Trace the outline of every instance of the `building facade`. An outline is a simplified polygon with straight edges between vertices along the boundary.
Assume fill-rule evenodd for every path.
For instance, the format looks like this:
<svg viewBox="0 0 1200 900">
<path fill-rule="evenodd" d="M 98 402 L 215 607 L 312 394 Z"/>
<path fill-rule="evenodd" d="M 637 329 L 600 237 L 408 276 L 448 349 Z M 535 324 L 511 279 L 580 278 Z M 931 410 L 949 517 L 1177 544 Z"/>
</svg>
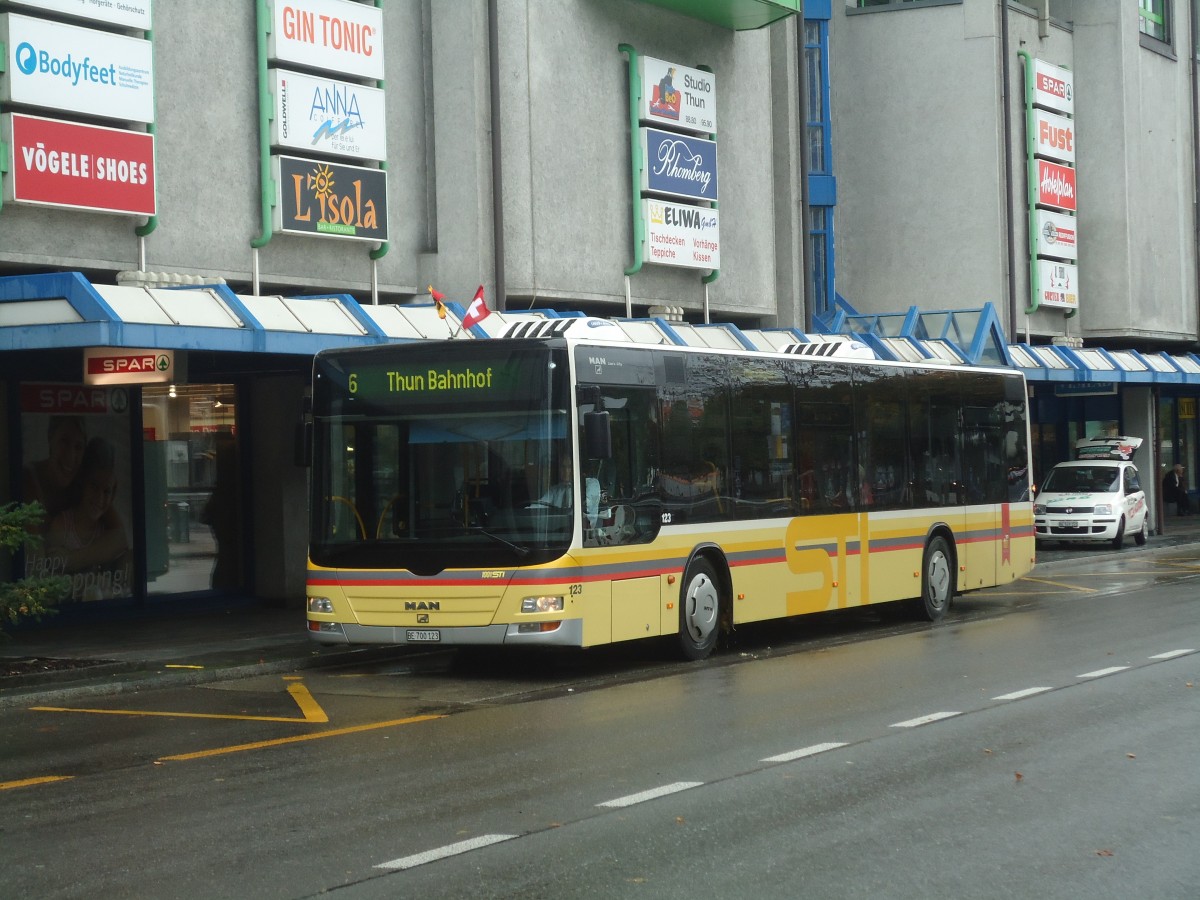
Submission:
<svg viewBox="0 0 1200 900">
<path fill-rule="evenodd" d="M 0 500 L 41 500 L 49 511 L 46 531 L 67 529 L 86 471 L 111 497 L 101 518 L 75 524 L 74 550 L 29 556 L 24 570 L 73 574 L 73 602 L 143 603 L 218 592 L 299 605 L 303 595 L 307 472 L 294 455 L 314 351 L 341 343 L 439 335 L 440 322 L 392 332 L 377 308 L 428 309 L 431 290 L 465 304 L 480 284 L 494 309 L 564 308 L 621 317 L 669 304 L 689 318 L 788 325 L 803 321 L 805 276 L 799 91 L 802 27 L 799 0 L 723 0 L 705 3 L 475 0 L 225 0 L 87 5 L 59 0 L 0 2 L 8 64 L 0 79 L 8 167 L 0 216 L 0 332 L 5 463 Z M 706 244 L 721 266 L 664 264 L 647 249 L 671 214 L 660 193 L 644 195 L 631 175 L 641 139 L 632 87 L 655 68 L 693 78 L 690 99 L 711 119 L 706 129 L 661 127 L 673 143 L 719 148 L 719 196 L 685 195 L 676 206 L 721 227 Z"/>
<path fill-rule="evenodd" d="M 837 181 L 837 291 L 859 312 L 973 307 L 993 303 L 1013 344 L 1056 348 L 1016 360 L 1031 378 L 1035 411 L 1035 464 L 1040 470 L 1069 457 L 1075 440 L 1100 434 L 1134 434 L 1147 440 L 1136 458 L 1144 481 L 1156 484 L 1176 460 L 1194 472 L 1197 464 L 1195 353 L 1200 326 L 1198 279 L 1196 9 L 1185 0 L 1040 0 L 918 0 L 835 4 L 829 23 L 829 76 Z M 1067 372 L 1049 373 L 1033 360 L 1067 360 Z M 1173 360 L 1158 369 L 1164 351 Z"/>
</svg>

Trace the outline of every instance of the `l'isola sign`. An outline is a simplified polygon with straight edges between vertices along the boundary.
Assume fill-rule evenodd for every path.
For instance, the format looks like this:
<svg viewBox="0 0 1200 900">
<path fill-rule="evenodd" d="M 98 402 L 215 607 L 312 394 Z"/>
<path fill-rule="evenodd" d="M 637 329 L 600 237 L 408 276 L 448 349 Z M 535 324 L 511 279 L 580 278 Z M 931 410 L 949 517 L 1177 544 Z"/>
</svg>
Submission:
<svg viewBox="0 0 1200 900">
<path fill-rule="evenodd" d="M 380 169 L 352 166 L 280 155 L 274 158 L 280 197 L 275 207 L 275 231 L 383 242 L 388 241 L 386 172 Z"/>
</svg>

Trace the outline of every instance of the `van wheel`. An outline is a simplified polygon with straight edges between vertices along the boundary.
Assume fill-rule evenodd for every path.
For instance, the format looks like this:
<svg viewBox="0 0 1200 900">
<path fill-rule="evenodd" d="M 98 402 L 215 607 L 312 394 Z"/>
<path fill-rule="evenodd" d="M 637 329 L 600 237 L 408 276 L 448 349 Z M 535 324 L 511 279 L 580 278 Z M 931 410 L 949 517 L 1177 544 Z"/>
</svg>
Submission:
<svg viewBox="0 0 1200 900">
<path fill-rule="evenodd" d="M 1121 550 L 1124 544 L 1125 520 L 1123 516 L 1118 524 L 1118 528 L 1115 536 L 1112 540 L 1112 547 L 1116 550 Z"/>
<path fill-rule="evenodd" d="M 704 558 L 698 558 L 688 567 L 683 582 L 680 599 L 679 647 L 684 657 L 690 660 L 700 660 L 709 656 L 714 648 L 718 637 L 721 605 L 720 587 L 712 564 Z"/>
<path fill-rule="evenodd" d="M 1148 539 L 1149 533 L 1148 520 L 1148 516 L 1144 516 L 1141 528 L 1138 533 L 1134 536 L 1135 543 L 1139 546 L 1144 546 Z"/>
<path fill-rule="evenodd" d="M 938 536 L 931 540 L 925 550 L 922 569 L 922 595 L 912 603 L 912 608 L 917 616 L 932 622 L 942 620 L 949 608 L 954 588 L 954 575 L 950 547 L 945 538 Z"/>
</svg>

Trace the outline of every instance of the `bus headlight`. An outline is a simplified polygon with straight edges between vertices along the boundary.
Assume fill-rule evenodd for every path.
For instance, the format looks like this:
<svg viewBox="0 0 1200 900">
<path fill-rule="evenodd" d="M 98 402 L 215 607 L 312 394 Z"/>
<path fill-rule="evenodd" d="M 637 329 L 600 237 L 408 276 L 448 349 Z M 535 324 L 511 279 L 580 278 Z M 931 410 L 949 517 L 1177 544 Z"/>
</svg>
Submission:
<svg viewBox="0 0 1200 900">
<path fill-rule="evenodd" d="M 320 597 L 310 597 L 308 600 L 308 612 L 315 613 L 332 614 L 334 611 L 332 600 L 328 598 Z"/>
<path fill-rule="evenodd" d="M 560 596 L 540 596 L 522 598 L 521 613 L 561 612 L 564 608 L 564 598 Z"/>
</svg>

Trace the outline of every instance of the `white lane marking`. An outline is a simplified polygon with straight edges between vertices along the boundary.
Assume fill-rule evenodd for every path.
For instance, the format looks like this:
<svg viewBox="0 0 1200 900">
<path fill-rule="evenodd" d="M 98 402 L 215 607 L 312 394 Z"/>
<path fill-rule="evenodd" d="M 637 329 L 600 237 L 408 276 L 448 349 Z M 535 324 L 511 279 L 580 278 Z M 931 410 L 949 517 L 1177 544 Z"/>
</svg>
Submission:
<svg viewBox="0 0 1200 900">
<path fill-rule="evenodd" d="M 764 762 L 785 762 L 814 755 L 847 746 L 846 743 L 830 742 L 815 745 L 765 758 L 760 761 Z"/>
<path fill-rule="evenodd" d="M 1162 660 L 1170 659 L 1181 656 L 1191 654 L 1197 652 L 1193 649 L 1179 649 L 1150 656 L 1149 659 Z"/>
<path fill-rule="evenodd" d="M 943 711 L 893 724 L 888 727 L 899 728 L 908 728 L 917 727 L 944 719 L 960 715 L 962 713 L 958 711 Z"/>
<path fill-rule="evenodd" d="M 677 782 L 672 784 L 662 786 L 657 788 L 596 804 L 599 807 L 607 807 L 616 808 L 629 806 L 681 791 L 701 786 L 703 782 Z"/>
<path fill-rule="evenodd" d="M 991 698 L 994 700 L 1014 700 L 1023 698 L 1052 690 L 1052 687 L 1043 687 L 1039 686 L 1025 689 L 998 696 Z"/>
<path fill-rule="evenodd" d="M 1126 670 L 1130 666 L 1114 666 L 1078 675 L 1077 678 L 1096 678 Z"/>
<path fill-rule="evenodd" d="M 519 835 L 489 834 L 474 838 L 376 865 L 375 868 L 397 870 L 408 869 L 428 863 L 464 853 L 487 846 L 516 838 Z"/>
</svg>

